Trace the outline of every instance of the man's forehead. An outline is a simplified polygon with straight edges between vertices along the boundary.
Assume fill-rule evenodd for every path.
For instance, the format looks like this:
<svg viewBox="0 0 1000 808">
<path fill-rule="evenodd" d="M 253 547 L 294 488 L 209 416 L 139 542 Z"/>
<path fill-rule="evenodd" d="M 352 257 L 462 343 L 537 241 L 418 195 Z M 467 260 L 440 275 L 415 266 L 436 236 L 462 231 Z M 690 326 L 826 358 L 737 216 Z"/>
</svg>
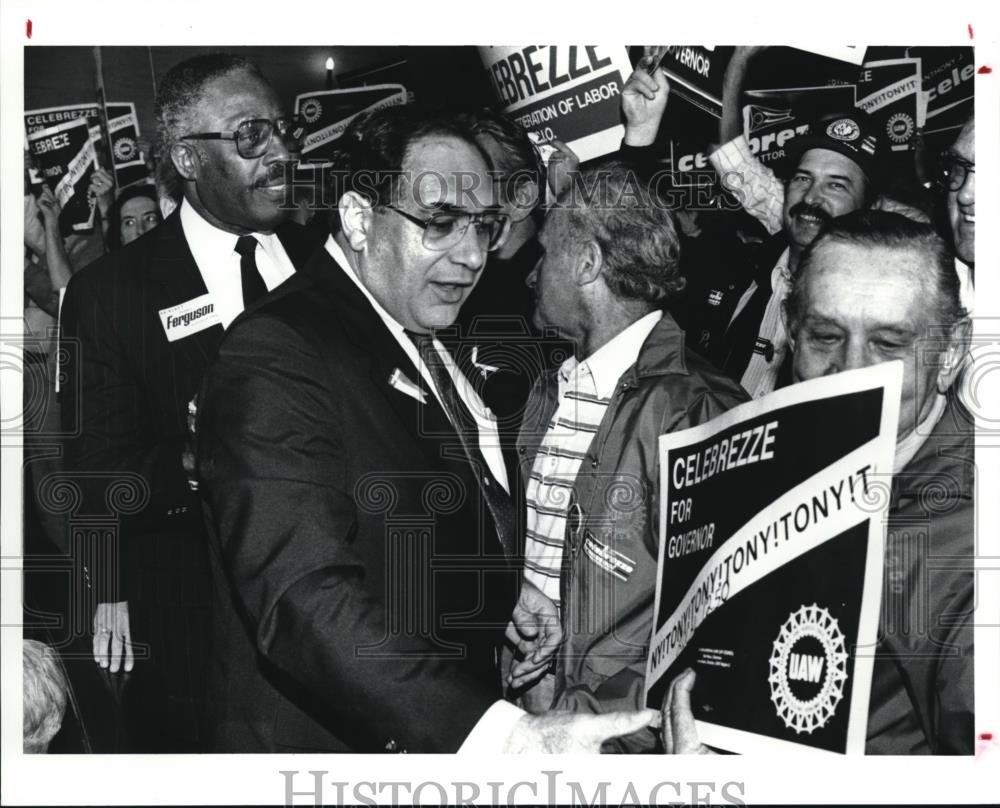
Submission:
<svg viewBox="0 0 1000 808">
<path fill-rule="evenodd" d="M 239 69 L 215 78 L 206 83 L 198 107 L 200 114 L 207 117 L 232 118 L 272 117 L 282 110 L 282 105 L 274 89 L 260 77 L 246 70 Z"/>
<path fill-rule="evenodd" d="M 412 193 L 415 203 L 424 207 L 445 206 L 469 210 L 477 210 L 495 205 L 495 200 L 485 157 L 475 145 L 458 137 L 441 134 L 419 138 L 408 146 L 402 162 L 401 188 Z"/>
<path fill-rule="evenodd" d="M 908 312 L 915 308 L 922 310 L 932 308 L 922 304 L 933 292 L 935 270 L 931 259 L 916 248 L 892 248 L 880 246 L 870 246 L 838 241 L 825 241 L 815 248 L 806 279 L 810 293 L 817 286 L 823 286 L 822 294 L 809 294 L 810 308 L 834 308 L 842 301 L 856 302 L 859 295 L 870 293 L 870 304 L 887 314 Z"/>
<path fill-rule="evenodd" d="M 564 232 L 564 227 L 568 219 L 570 211 L 564 207 L 557 204 L 549 208 L 544 219 L 540 235 L 540 239 L 550 246 L 559 239 Z"/>
<path fill-rule="evenodd" d="M 971 162 L 975 162 L 975 131 L 974 120 L 970 120 L 963 128 L 951 149 L 953 153 Z"/>
<path fill-rule="evenodd" d="M 813 148 L 804 152 L 799 162 L 798 170 L 816 171 L 820 170 L 831 173 L 862 177 L 864 173 L 859 165 L 852 159 L 838 152 L 829 149 Z"/>
</svg>

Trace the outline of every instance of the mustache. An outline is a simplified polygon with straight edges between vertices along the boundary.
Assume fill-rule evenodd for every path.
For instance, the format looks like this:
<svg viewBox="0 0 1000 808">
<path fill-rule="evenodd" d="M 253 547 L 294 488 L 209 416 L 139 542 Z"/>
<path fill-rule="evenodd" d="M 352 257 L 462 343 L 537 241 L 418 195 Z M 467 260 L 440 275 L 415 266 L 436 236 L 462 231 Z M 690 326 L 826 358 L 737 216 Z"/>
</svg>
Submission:
<svg viewBox="0 0 1000 808">
<path fill-rule="evenodd" d="M 799 202 L 792 206 L 789 211 L 789 216 L 794 218 L 804 213 L 820 219 L 824 225 L 832 221 L 832 216 L 825 210 L 820 207 L 814 205 L 810 205 L 804 202 Z"/>
<path fill-rule="evenodd" d="M 265 174 L 254 181 L 254 187 L 262 187 L 280 182 L 286 183 L 286 173 L 289 177 L 291 172 L 286 172 L 285 166 L 280 163 L 276 163 L 269 166 Z"/>
</svg>

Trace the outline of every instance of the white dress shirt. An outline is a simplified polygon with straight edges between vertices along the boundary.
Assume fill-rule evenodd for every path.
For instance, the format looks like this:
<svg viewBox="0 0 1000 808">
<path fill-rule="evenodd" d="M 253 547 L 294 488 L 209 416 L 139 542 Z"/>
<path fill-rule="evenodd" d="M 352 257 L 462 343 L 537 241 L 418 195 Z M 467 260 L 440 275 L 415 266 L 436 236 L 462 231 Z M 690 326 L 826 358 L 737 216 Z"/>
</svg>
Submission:
<svg viewBox="0 0 1000 808">
<path fill-rule="evenodd" d="M 497 480 L 509 491 L 506 471 L 500 451 L 497 429 L 490 413 L 454 363 L 444 346 L 435 338 L 434 345 L 452 376 L 459 394 L 475 418 L 479 428 L 480 446 L 487 463 Z M 499 752 L 512 731 L 514 725 L 526 712 L 508 702 L 499 699 L 484 714 L 470 732 L 458 751 L 472 755 Z M 330 235 L 325 244 L 325 249 L 370 302 L 382 321 L 407 355 L 419 369 L 427 385 L 440 400 L 438 392 L 429 371 L 422 361 L 416 346 L 404 332 L 404 327 L 389 314 L 362 283 L 351 267 L 340 245 Z"/>
<path fill-rule="evenodd" d="M 221 230 L 208 222 L 187 201 L 180 204 L 180 216 L 183 233 L 224 328 L 228 328 L 231 323 L 244 309 L 240 263 L 240 255 L 235 252 L 238 235 Z M 272 290 L 294 274 L 295 268 L 277 236 L 273 234 L 250 233 L 258 242 L 255 258 L 258 270 L 268 290 Z"/>
<path fill-rule="evenodd" d="M 459 395 L 476 422 L 478 428 L 480 449 L 493 475 L 509 494 L 510 488 L 500 445 L 496 421 L 492 413 L 475 391 L 468 380 L 458 368 L 448 350 L 435 338 L 432 344 L 452 378 Z M 439 400 L 446 414 L 448 410 L 444 405 L 429 370 L 422 361 L 417 347 L 404 331 L 404 327 L 389 314 L 362 283 L 351 267 L 340 245 L 331 236 L 326 240 L 325 249 L 367 298 L 384 324 L 423 376 L 427 386 Z"/>
</svg>

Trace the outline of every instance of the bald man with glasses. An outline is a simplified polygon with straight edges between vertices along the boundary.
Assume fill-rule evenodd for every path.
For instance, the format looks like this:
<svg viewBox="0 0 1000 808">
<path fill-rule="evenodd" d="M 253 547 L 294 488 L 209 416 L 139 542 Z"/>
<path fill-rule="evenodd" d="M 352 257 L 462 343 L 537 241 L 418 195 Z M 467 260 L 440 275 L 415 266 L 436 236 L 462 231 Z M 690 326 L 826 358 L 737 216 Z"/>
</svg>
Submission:
<svg viewBox="0 0 1000 808">
<path fill-rule="evenodd" d="M 299 130 L 257 67 L 242 57 L 214 53 L 177 64 L 162 80 L 156 102 L 159 158 L 176 174 L 183 196 L 178 209 L 157 228 L 79 272 L 68 285 L 61 313 L 63 345 L 68 349 L 63 414 L 69 439 L 66 451 L 68 473 L 83 495 L 76 515 L 106 517 L 110 509 L 113 527 L 101 540 L 88 539 L 87 582 L 95 603 L 90 649 L 97 664 L 113 676 L 129 674 L 124 692 L 128 738 L 122 752 L 190 752 L 202 749 L 203 689 L 209 642 L 210 581 L 205 534 L 197 495 L 189 489 L 184 463 L 187 411 L 227 326 L 246 307 L 289 278 L 319 244 L 318 236 L 287 221 L 285 167 L 298 147 Z"/>
</svg>

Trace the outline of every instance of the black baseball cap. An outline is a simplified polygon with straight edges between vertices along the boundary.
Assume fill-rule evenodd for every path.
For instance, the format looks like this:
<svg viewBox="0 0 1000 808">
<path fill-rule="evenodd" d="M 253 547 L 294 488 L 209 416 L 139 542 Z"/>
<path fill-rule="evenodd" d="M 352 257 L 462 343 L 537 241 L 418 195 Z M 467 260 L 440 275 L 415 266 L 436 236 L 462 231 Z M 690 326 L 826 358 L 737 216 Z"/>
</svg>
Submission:
<svg viewBox="0 0 1000 808">
<path fill-rule="evenodd" d="M 791 140 L 787 153 L 793 166 L 797 165 L 803 154 L 810 149 L 825 149 L 839 153 L 855 162 L 865 174 L 870 184 L 875 184 L 879 174 L 879 165 L 876 159 L 879 154 L 879 141 L 869 115 L 862 110 L 854 110 L 827 114 L 810 123 L 809 132 Z"/>
</svg>

